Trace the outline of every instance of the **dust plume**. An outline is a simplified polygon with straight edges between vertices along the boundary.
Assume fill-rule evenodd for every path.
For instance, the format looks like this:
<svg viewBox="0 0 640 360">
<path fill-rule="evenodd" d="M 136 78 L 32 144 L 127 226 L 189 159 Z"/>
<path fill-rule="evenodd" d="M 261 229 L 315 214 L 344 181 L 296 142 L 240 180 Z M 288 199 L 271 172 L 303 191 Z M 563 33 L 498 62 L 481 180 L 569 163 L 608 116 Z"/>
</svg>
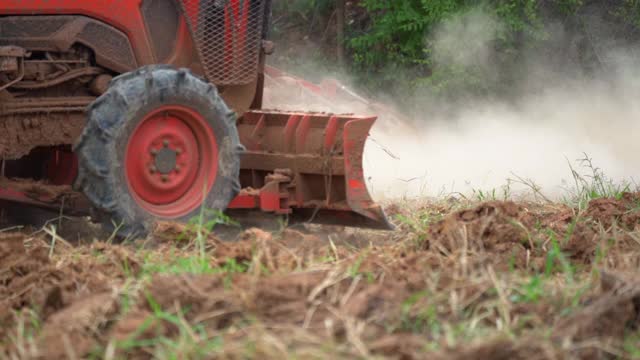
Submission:
<svg viewBox="0 0 640 360">
<path fill-rule="evenodd" d="M 570 165 L 581 171 L 579 160 L 588 155 L 607 177 L 617 182 L 632 182 L 640 173 L 640 142 L 637 138 L 640 134 L 640 87 L 638 67 L 640 57 L 634 57 L 635 48 L 610 43 L 608 48 L 598 48 L 599 61 L 606 64 L 606 70 L 586 76 L 579 74 L 571 64 L 558 67 L 557 58 L 543 52 L 527 54 L 518 65 L 521 76 L 514 87 L 503 96 L 494 98 L 469 96 L 450 102 L 439 101 L 429 94 L 383 94 L 383 98 L 410 97 L 413 108 L 405 112 L 409 120 L 401 120 L 394 114 L 358 104 L 337 101 L 327 104 L 311 96 L 293 106 L 306 110 L 363 113 L 376 112 L 380 117 L 365 150 L 365 171 L 372 194 L 378 199 L 402 197 L 439 196 L 457 193 L 468 195 L 478 191 L 495 191 L 497 196 L 526 192 L 529 188 L 508 179 L 528 179 L 538 185 L 546 196 L 556 198 L 563 196 L 574 185 Z M 469 70 L 485 79 L 499 82 L 504 72 L 492 51 L 492 45 L 503 29 L 497 20 L 476 9 L 456 17 L 441 25 L 432 37 L 425 40 L 431 42 L 436 63 Z M 561 45 L 566 35 L 559 25 L 549 37 Z M 272 105 L 287 107 L 284 101 Z"/>
<path fill-rule="evenodd" d="M 640 174 L 640 143 L 637 138 L 640 133 L 640 107 L 622 90 L 608 92 L 595 85 L 586 89 L 554 89 L 540 95 L 532 96 L 519 106 L 502 103 L 479 104 L 461 112 L 454 117 L 443 118 L 426 115 L 424 120 L 428 125 L 423 127 L 405 125 L 377 126 L 371 134 L 375 142 L 369 142 L 366 152 L 365 169 L 373 193 L 378 197 L 423 196 L 445 195 L 456 192 L 468 194 L 476 190 L 488 191 L 497 190 L 500 197 L 509 179 L 521 178 L 533 180 L 548 197 L 562 196 L 573 183 L 569 162 L 580 170 L 578 160 L 588 155 L 607 176 L 615 181 L 629 180 Z M 513 184 L 510 189 L 512 193 L 528 189 Z M 395 155 L 398 159 L 391 158 L 379 144 Z"/>
</svg>

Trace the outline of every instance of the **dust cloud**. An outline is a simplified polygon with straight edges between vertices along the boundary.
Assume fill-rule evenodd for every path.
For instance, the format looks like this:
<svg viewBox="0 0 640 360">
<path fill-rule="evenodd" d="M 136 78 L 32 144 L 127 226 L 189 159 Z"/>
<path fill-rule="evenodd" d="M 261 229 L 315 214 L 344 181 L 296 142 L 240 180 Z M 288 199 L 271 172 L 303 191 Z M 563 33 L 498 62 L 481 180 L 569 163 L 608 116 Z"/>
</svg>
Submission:
<svg viewBox="0 0 640 360">
<path fill-rule="evenodd" d="M 614 182 L 633 182 L 640 174 L 640 101 L 640 82 L 639 61 L 629 49 L 607 49 L 607 71 L 596 76 L 582 77 L 565 68 L 558 68 L 542 55 L 533 53 L 525 57 L 523 67 L 528 70 L 508 99 L 472 100 L 447 104 L 439 103 L 428 95 L 414 94 L 385 94 L 386 98 L 409 96 L 418 109 L 402 120 L 397 114 L 338 99 L 330 103 L 311 96 L 292 105 L 302 110 L 360 113 L 375 113 L 381 117 L 373 130 L 365 151 L 364 167 L 371 193 L 378 199 L 406 197 L 445 196 L 456 193 L 468 196 L 478 191 L 494 192 L 498 198 L 508 191 L 510 195 L 525 194 L 531 189 L 513 179 L 527 179 L 539 186 L 543 194 L 550 198 L 562 198 L 574 184 L 570 165 L 580 172 L 589 173 L 589 169 L 581 168 L 579 160 L 587 156 Z M 490 49 L 492 43 L 502 30 L 501 25 L 492 18 L 475 9 L 443 24 L 431 40 L 436 61 L 479 71 L 486 78 L 496 78 L 502 69 L 497 67 Z M 291 103 L 282 99 L 269 104 L 275 107 L 292 108 Z M 559 30 L 553 36 L 560 38 L 565 35 Z"/>
<path fill-rule="evenodd" d="M 529 179 L 542 188 L 542 192 L 549 197 L 561 197 L 574 185 L 570 165 L 587 175 L 591 170 L 582 168 L 579 160 L 588 155 L 607 176 L 615 181 L 631 181 L 640 174 L 640 140 L 640 107 L 622 91 L 607 93 L 603 88 L 551 90 L 542 95 L 532 96 L 519 106 L 497 103 L 475 105 L 452 118 L 424 115 L 425 126 L 384 123 L 384 116 L 373 131 L 365 152 L 365 172 L 369 178 L 371 191 L 377 198 L 428 196 L 440 196 L 458 192 L 468 195 L 476 191 L 496 191 L 496 196 L 502 196 L 507 187 L 512 194 L 529 190 L 527 186 L 511 183 L 509 179 Z"/>
</svg>

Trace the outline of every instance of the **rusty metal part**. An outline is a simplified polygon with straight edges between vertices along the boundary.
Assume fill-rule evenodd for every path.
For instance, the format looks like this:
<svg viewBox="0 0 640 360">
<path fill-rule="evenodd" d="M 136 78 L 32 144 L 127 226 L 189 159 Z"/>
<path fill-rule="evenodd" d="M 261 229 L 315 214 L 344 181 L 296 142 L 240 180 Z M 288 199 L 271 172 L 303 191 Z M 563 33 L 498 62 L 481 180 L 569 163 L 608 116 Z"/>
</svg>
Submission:
<svg viewBox="0 0 640 360">
<path fill-rule="evenodd" d="M 17 57 L 0 57 L 0 72 L 15 72 L 19 70 L 19 62 Z"/>
<path fill-rule="evenodd" d="M 0 72 L 14 72 L 19 71 L 20 63 L 23 59 L 28 53 L 25 49 L 15 46 L 0 46 Z"/>
<path fill-rule="evenodd" d="M 23 57 L 27 56 L 28 52 L 23 48 L 16 46 L 11 45 L 9 46 L 0 46 L 0 56 L 5 57 Z"/>
<path fill-rule="evenodd" d="M 143 0 L 141 7 L 141 14 L 144 18 L 145 26 L 157 60 L 160 61 L 166 61 L 170 56 L 176 45 L 178 31 L 180 23 L 180 13 L 178 9 L 178 5 L 175 0 Z"/>
<path fill-rule="evenodd" d="M 268 55 L 272 55 L 275 51 L 275 45 L 273 41 L 263 40 L 262 43 L 262 48 L 265 54 Z"/>
<path fill-rule="evenodd" d="M 127 35 L 114 27 L 86 16 L 69 15 L 39 16 L 25 15 L 0 17 L 0 45 L 14 45 L 29 49 L 36 49 L 40 51 L 61 52 L 68 52 L 76 44 L 81 43 L 94 51 L 96 64 L 117 72 L 125 72 L 135 69 L 138 65 L 133 49 Z"/>
<path fill-rule="evenodd" d="M 368 133 L 376 118 L 344 115 L 266 111 L 249 111 L 238 121 L 238 128 L 241 141 L 247 149 L 242 158 L 240 180 L 244 190 L 229 206 L 233 209 L 255 209 L 282 214 L 306 213 L 305 209 L 312 210 L 307 221 L 314 221 L 314 217 L 321 212 L 336 211 L 343 213 L 351 213 L 351 217 L 362 219 L 356 222 L 369 226 L 386 229 L 392 228 L 380 206 L 374 203 L 367 190 L 362 167 L 362 157 Z"/>
<path fill-rule="evenodd" d="M 33 98 L 8 101 L 0 104 L 0 119 L 9 115 L 21 114 L 25 114 L 61 112 L 65 112 L 69 113 L 76 112 L 84 112 L 84 109 L 96 98 L 92 97 L 63 97 L 59 98 Z"/>
<path fill-rule="evenodd" d="M 256 80 L 248 84 L 227 86 L 221 89 L 220 93 L 226 104 L 237 113 L 239 117 L 249 110 L 255 98 L 258 85 L 258 78 Z"/>
<path fill-rule="evenodd" d="M 55 86 L 82 76 L 93 76 L 98 75 L 104 73 L 104 69 L 93 67 L 87 67 L 85 68 L 71 70 L 64 74 L 53 79 L 46 81 L 24 81 L 11 86 L 14 88 L 21 89 L 26 89 L 30 90 L 39 89 Z"/>
<path fill-rule="evenodd" d="M 107 74 L 103 74 L 94 78 L 89 85 L 89 89 L 93 95 L 99 96 L 106 92 L 113 77 Z"/>
<path fill-rule="evenodd" d="M 18 76 L 14 79 L 7 83 L 1 86 L 0 87 L 0 91 L 2 91 L 20 82 L 24 77 L 25 72 L 24 71 L 24 58 L 20 58 L 17 60 L 18 64 Z"/>
<path fill-rule="evenodd" d="M 50 185 L 37 181 L 26 179 L 14 179 L 0 178 L 0 200 L 15 202 L 48 209 L 60 210 L 63 209 L 65 214 L 72 215 L 89 215 L 91 207 L 90 203 L 86 197 L 80 193 L 73 191 L 70 186 L 65 186 Z"/>
<path fill-rule="evenodd" d="M 17 76 L 12 80 L 7 83 L 0 86 L 0 92 L 18 83 L 24 78 L 25 72 L 24 58 L 28 53 L 25 49 L 17 46 L 0 46 L 0 72 L 11 73 L 17 72 Z"/>
</svg>

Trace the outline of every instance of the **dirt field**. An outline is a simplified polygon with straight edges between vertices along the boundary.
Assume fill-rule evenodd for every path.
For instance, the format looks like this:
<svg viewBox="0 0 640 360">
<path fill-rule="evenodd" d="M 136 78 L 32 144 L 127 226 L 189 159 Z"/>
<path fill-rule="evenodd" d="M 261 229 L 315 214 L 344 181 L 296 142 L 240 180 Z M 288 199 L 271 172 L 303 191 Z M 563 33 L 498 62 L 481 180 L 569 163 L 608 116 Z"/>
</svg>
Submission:
<svg viewBox="0 0 640 360">
<path fill-rule="evenodd" d="M 0 358 L 179 358 L 304 358 L 489 359 L 640 358 L 640 194 L 626 194 L 620 199 L 593 199 L 583 210 L 564 205 L 503 202 L 474 203 L 456 200 L 387 205 L 387 211 L 398 225 L 396 232 L 374 232 L 341 228 L 309 227 L 268 232 L 250 228 L 226 243 L 196 227 L 162 223 L 150 237 L 121 245 L 108 242 L 108 235 L 94 243 L 86 233 L 82 243 L 72 238 L 68 224 L 63 239 L 49 227 L 44 231 L 0 229 Z"/>
</svg>

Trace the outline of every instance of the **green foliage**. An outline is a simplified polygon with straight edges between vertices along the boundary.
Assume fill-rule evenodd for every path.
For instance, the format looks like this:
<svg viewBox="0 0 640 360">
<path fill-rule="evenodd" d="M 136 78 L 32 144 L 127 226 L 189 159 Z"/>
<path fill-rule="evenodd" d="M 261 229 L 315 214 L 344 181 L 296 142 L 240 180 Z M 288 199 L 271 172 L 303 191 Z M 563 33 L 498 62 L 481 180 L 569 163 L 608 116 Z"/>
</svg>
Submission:
<svg viewBox="0 0 640 360">
<path fill-rule="evenodd" d="M 272 6 L 274 14 L 278 15 L 275 19 L 272 30 L 276 36 L 284 36 L 291 26 L 305 26 L 309 31 L 313 31 L 317 26 L 322 18 L 329 18 L 333 10 L 334 0 L 288 0 L 286 1 L 274 1 Z"/>
<path fill-rule="evenodd" d="M 364 34 L 353 38 L 350 45 L 355 51 L 354 57 L 357 64 L 367 67 L 379 68 L 389 63 L 400 64 L 420 64 L 424 62 L 424 35 L 442 20 L 466 6 L 471 1 L 459 0 L 408 0 L 404 1 L 364 0 L 361 5 L 371 14 L 371 28 Z"/>
<path fill-rule="evenodd" d="M 623 0 L 621 5 L 612 9 L 611 12 L 614 16 L 626 23 L 633 26 L 637 29 L 640 29 L 640 0 Z"/>
<path fill-rule="evenodd" d="M 531 54 L 549 53 L 564 57 L 568 54 L 557 51 L 559 38 L 553 36 L 559 27 L 564 27 L 562 39 L 567 38 L 565 46 L 589 36 L 584 29 L 590 25 L 581 18 L 586 6 L 596 7 L 606 21 L 615 27 L 617 36 L 640 37 L 640 0 L 622 0 L 613 4 L 603 1 L 563 0 L 361 0 L 347 5 L 347 37 L 345 45 L 349 51 L 351 72 L 361 85 L 369 89 L 402 95 L 417 92 L 437 98 L 465 99 L 470 97 L 512 94 L 513 86 L 529 74 L 527 64 Z M 307 75 L 336 70 L 332 63 L 335 47 L 335 2 L 330 0 L 292 0 L 273 2 L 273 33 L 282 46 L 278 60 L 293 64 Z M 317 44 L 318 51 L 294 49 L 285 57 L 290 38 L 293 42 L 301 40 Z M 569 69 L 588 73 L 594 69 L 593 58 L 597 54 L 579 53 L 582 69 Z M 478 20 L 487 20 L 486 27 L 478 29 Z M 448 49 L 453 58 L 440 55 Z M 443 44 L 440 40 L 448 34 L 450 38 Z"/>
<path fill-rule="evenodd" d="M 623 347 L 625 351 L 628 355 L 628 358 L 633 359 L 640 359 L 640 330 L 638 330 L 629 333 L 625 338 Z"/>
<path fill-rule="evenodd" d="M 396 90 L 406 89 L 423 92 L 440 97 L 475 95 L 508 94 L 512 83 L 527 73 L 520 65 L 527 51 L 545 47 L 545 41 L 550 40 L 550 29 L 558 24 L 566 24 L 571 32 L 577 15 L 585 5 L 585 0 L 554 0 L 547 2 L 536 0 L 483 0 L 479 1 L 463 0 L 362 0 L 360 5 L 369 17 L 366 27 L 352 28 L 348 45 L 351 49 L 354 66 L 365 86 Z M 456 52 L 474 51 L 473 47 L 484 43 L 492 58 L 482 59 L 484 55 L 480 52 L 465 55 L 467 59 L 461 63 L 455 59 L 440 59 L 439 39 L 443 33 L 453 34 L 449 46 Z M 615 17 L 640 29 L 640 2 L 636 0 L 624 0 L 621 5 L 604 5 Z M 493 26 L 482 29 L 473 28 L 479 18 L 473 18 L 473 14 L 479 14 Z M 450 29 L 451 24 L 464 30 L 458 34 Z"/>
<path fill-rule="evenodd" d="M 399 69 L 409 70 L 407 77 L 415 88 L 426 88 L 438 95 L 448 95 L 451 91 L 463 89 L 477 93 L 486 93 L 495 85 L 488 81 L 488 77 L 480 66 L 468 61 L 462 64 L 452 61 L 438 61 L 438 32 L 450 22 L 456 23 L 463 28 L 471 26 L 470 22 L 476 20 L 464 18 L 480 12 L 486 20 L 490 21 L 488 29 L 479 29 L 486 32 L 488 45 L 500 50 L 508 56 L 515 57 L 517 48 L 532 41 L 544 38 L 536 0 L 494 0 L 481 2 L 465 0 L 402 0 L 393 2 L 382 0 L 364 0 L 362 5 L 371 16 L 370 28 L 352 38 L 350 42 L 356 67 L 367 75 L 382 75 L 372 78 L 379 82 L 368 85 L 386 86 L 399 80 Z M 473 46 L 477 39 L 467 39 L 461 37 L 452 39 L 455 44 L 447 45 L 465 47 L 465 40 Z"/>
</svg>

